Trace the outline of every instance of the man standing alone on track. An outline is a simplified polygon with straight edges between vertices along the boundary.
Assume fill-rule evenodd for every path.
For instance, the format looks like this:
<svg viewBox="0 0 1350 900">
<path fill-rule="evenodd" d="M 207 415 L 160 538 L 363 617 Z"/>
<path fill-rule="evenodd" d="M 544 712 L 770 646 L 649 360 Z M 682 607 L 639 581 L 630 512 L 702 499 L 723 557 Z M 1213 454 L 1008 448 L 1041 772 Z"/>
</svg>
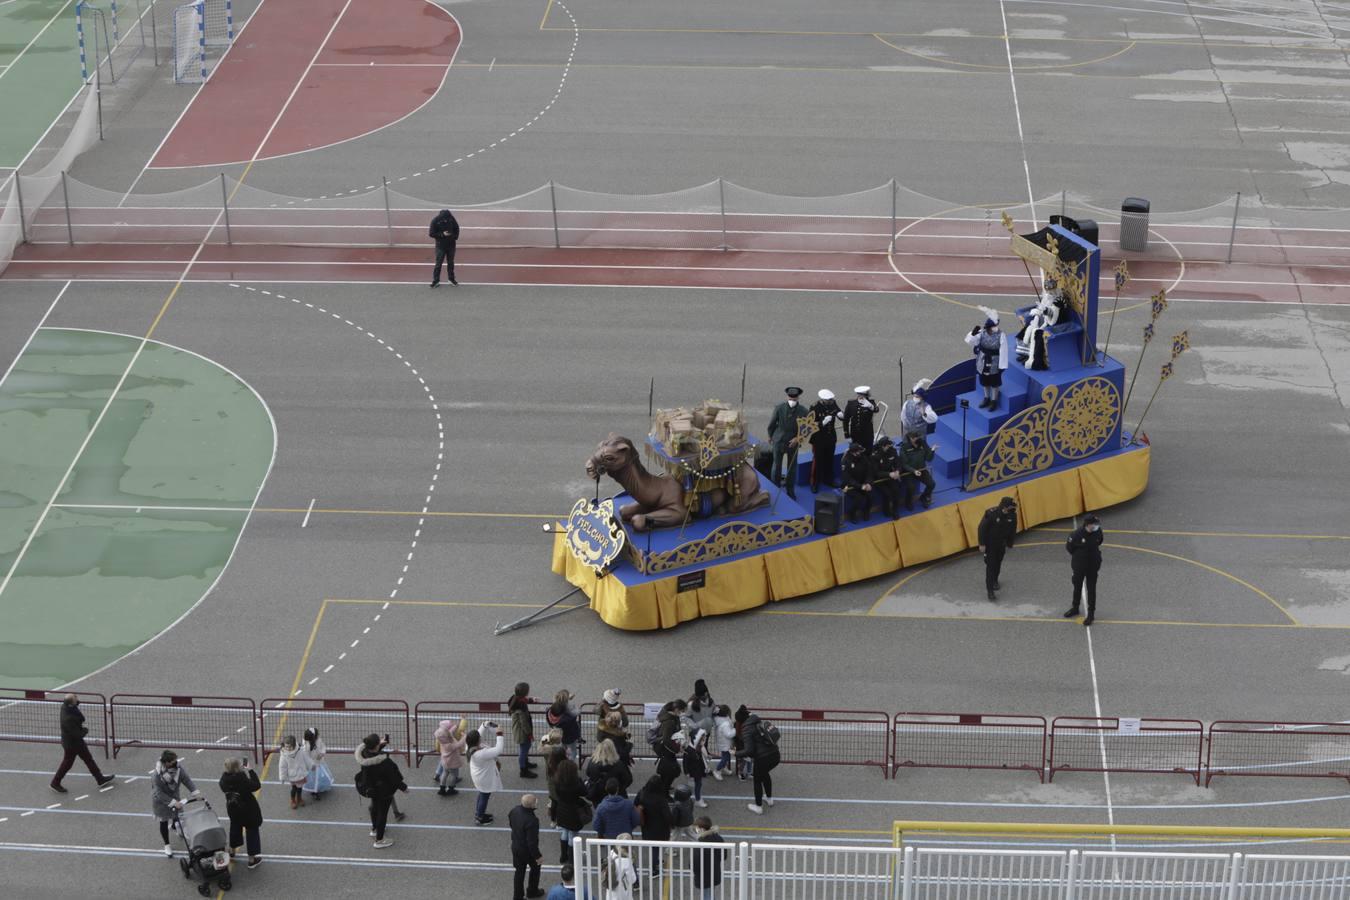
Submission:
<svg viewBox="0 0 1350 900">
<path fill-rule="evenodd" d="M 114 781 L 114 776 L 102 773 L 90 752 L 84 739 L 89 730 L 84 726 L 85 716 L 80 712 L 78 697 L 74 694 L 66 694 L 60 713 L 60 738 L 64 753 L 63 759 L 50 784 L 51 789 L 58 793 L 67 793 L 67 789 L 63 787 L 62 780 L 69 771 L 77 757 L 83 761 L 100 788 Z"/>
<path fill-rule="evenodd" d="M 433 219 L 429 228 L 429 236 L 434 239 L 436 247 L 435 266 L 430 287 L 438 287 L 443 260 L 446 264 L 448 280 L 451 284 L 458 285 L 455 275 L 454 263 L 456 244 L 461 230 L 457 221 L 449 209 L 442 209 Z"/>
<path fill-rule="evenodd" d="M 1104 537 L 1097 515 L 1090 514 L 1085 517 L 1083 526 L 1074 531 L 1066 541 L 1066 550 L 1071 554 L 1073 595 L 1071 608 L 1063 614 L 1065 618 L 1072 618 L 1080 613 L 1080 605 L 1085 583 L 1087 599 L 1087 614 L 1081 623 L 1085 626 L 1092 626 L 1095 614 L 1097 577 L 1102 563 L 1101 547 Z"/>
<path fill-rule="evenodd" d="M 987 597 L 991 601 L 997 601 L 996 593 L 1001 587 L 999 581 L 1004 553 L 1013 545 L 1017 523 L 1017 503 L 1011 496 L 1003 496 L 998 506 L 989 508 L 985 513 L 978 527 L 978 543 L 985 560 Z"/>
</svg>

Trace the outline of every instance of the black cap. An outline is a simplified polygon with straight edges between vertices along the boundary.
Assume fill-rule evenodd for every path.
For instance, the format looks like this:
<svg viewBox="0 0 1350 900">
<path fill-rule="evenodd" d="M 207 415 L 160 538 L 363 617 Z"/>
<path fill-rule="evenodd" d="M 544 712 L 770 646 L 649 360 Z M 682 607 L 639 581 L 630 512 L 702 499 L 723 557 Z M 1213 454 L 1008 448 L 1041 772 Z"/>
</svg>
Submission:
<svg viewBox="0 0 1350 900">
<path fill-rule="evenodd" d="M 1005 508 L 1015 508 L 1017 505 L 1016 500 L 1010 496 L 1004 496 L 1000 501 L 1000 507 Z"/>
<path fill-rule="evenodd" d="M 803 393 L 803 389 L 799 387 L 790 386 L 785 389 L 787 396 L 795 399 Z"/>
<path fill-rule="evenodd" d="M 1084 524 L 1099 524 L 1100 520 L 1098 516 L 1094 514 L 1088 514 L 1084 519 Z"/>
</svg>

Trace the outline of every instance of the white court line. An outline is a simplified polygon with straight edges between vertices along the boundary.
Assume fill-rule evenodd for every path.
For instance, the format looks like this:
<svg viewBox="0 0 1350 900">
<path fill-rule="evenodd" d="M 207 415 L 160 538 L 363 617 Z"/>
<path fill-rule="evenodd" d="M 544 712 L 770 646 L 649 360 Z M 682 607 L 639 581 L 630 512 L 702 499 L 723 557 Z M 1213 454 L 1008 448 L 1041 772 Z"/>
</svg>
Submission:
<svg viewBox="0 0 1350 900">
<path fill-rule="evenodd" d="M 3 376 L 0 376 L 0 388 L 4 384 L 16 365 L 18 361 L 27 350 L 38 331 L 42 329 L 53 310 L 72 282 L 66 281 L 22 347 L 11 362 Z"/>
<path fill-rule="evenodd" d="M 1104 732 L 1098 729 L 1099 748 L 1102 762 L 1107 817 L 1109 826 L 1115 824 L 1114 810 L 1112 800 L 1109 767 Z M 1099 721 L 1102 717 L 1099 684 L 1092 639 L 1092 627 L 1085 627 L 1094 698 L 1095 714 Z M 1117 836 L 1113 833 L 1110 837 L 1112 851 L 1117 849 Z M 1082 589 L 1086 591 L 1086 583 Z M 1075 517 L 1075 528 L 1077 522 Z"/>
<path fill-rule="evenodd" d="M 66 2 L 13 58 L 4 71 L 0 71 L 0 79 L 7 73 L 11 67 L 15 67 L 19 61 L 34 45 L 42 36 L 65 12 L 73 0 L 66 0 Z"/>
<path fill-rule="evenodd" d="M 441 68 L 445 67 L 446 63 L 383 63 L 370 62 L 366 63 L 315 63 L 314 66 L 319 68 L 328 67 L 380 68 L 413 68 L 420 67 Z"/>
<path fill-rule="evenodd" d="M 1004 0 L 999 0 L 999 4 L 1003 30 L 1003 36 L 1019 140 L 1032 220 L 1033 229 L 1039 228 L 1036 215 L 1035 196 L 1032 189 L 1027 152 L 1015 77 L 1015 71 L 1011 50 L 1011 37 L 1008 25 Z"/>
<path fill-rule="evenodd" d="M 1328 40 L 1327 35 L 1271 25 L 1263 26 L 1248 22 L 1215 16 L 1198 15 L 1187 12 L 1176 12 L 1147 8 L 1090 3 L 1068 2 L 1064 0 L 1011 0 L 1009 1 L 1033 5 L 1047 5 L 1059 7 L 1080 7 L 1095 10 L 1106 9 L 1150 15 L 1169 16 L 1187 19 L 1202 19 L 1230 24 L 1243 25 L 1253 28 L 1264 28 L 1293 35 L 1312 38 L 1324 41 Z"/>
<path fill-rule="evenodd" d="M 137 510 L 166 511 L 191 511 L 234 512 L 245 513 L 249 512 L 249 507 L 245 506 L 230 507 L 226 506 L 181 506 L 146 504 L 75 504 L 57 503 L 52 505 L 57 508 L 74 509 Z M 206 360 L 212 364 L 216 365 L 212 360 Z M 161 342 L 151 341 L 157 344 Z M 224 369 L 223 365 L 218 367 Z"/>
<path fill-rule="evenodd" d="M 306 527 L 315 505 L 317 498 L 312 498 L 307 509 L 301 524 L 302 529 Z"/>
</svg>

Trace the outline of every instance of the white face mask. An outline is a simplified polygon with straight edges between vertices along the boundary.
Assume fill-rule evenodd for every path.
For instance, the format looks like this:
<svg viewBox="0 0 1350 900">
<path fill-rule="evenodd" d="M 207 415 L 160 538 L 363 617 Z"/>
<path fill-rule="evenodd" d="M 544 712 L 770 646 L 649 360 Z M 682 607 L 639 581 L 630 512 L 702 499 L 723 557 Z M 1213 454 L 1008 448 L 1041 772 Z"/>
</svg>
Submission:
<svg viewBox="0 0 1350 900">
<path fill-rule="evenodd" d="M 1086 530 L 1089 532 L 1096 532 L 1099 528 L 1099 526 L 1095 524 L 1091 524 L 1086 526 Z"/>
<path fill-rule="evenodd" d="M 795 399 L 789 399 L 787 402 L 790 407 L 795 407 L 798 405 L 798 401 Z"/>
</svg>

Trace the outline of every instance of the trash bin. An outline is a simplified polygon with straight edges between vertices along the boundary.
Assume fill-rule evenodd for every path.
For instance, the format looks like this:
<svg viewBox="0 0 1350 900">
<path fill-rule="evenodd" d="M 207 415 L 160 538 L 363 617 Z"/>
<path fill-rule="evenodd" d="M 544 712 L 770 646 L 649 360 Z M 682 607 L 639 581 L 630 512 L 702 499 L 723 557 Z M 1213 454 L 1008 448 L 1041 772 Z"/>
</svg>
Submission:
<svg viewBox="0 0 1350 900">
<path fill-rule="evenodd" d="M 1120 236 L 1119 242 L 1122 250 L 1141 252 L 1147 250 L 1148 238 L 1150 203 L 1147 199 L 1131 197 L 1124 200 L 1121 207 Z"/>
</svg>

